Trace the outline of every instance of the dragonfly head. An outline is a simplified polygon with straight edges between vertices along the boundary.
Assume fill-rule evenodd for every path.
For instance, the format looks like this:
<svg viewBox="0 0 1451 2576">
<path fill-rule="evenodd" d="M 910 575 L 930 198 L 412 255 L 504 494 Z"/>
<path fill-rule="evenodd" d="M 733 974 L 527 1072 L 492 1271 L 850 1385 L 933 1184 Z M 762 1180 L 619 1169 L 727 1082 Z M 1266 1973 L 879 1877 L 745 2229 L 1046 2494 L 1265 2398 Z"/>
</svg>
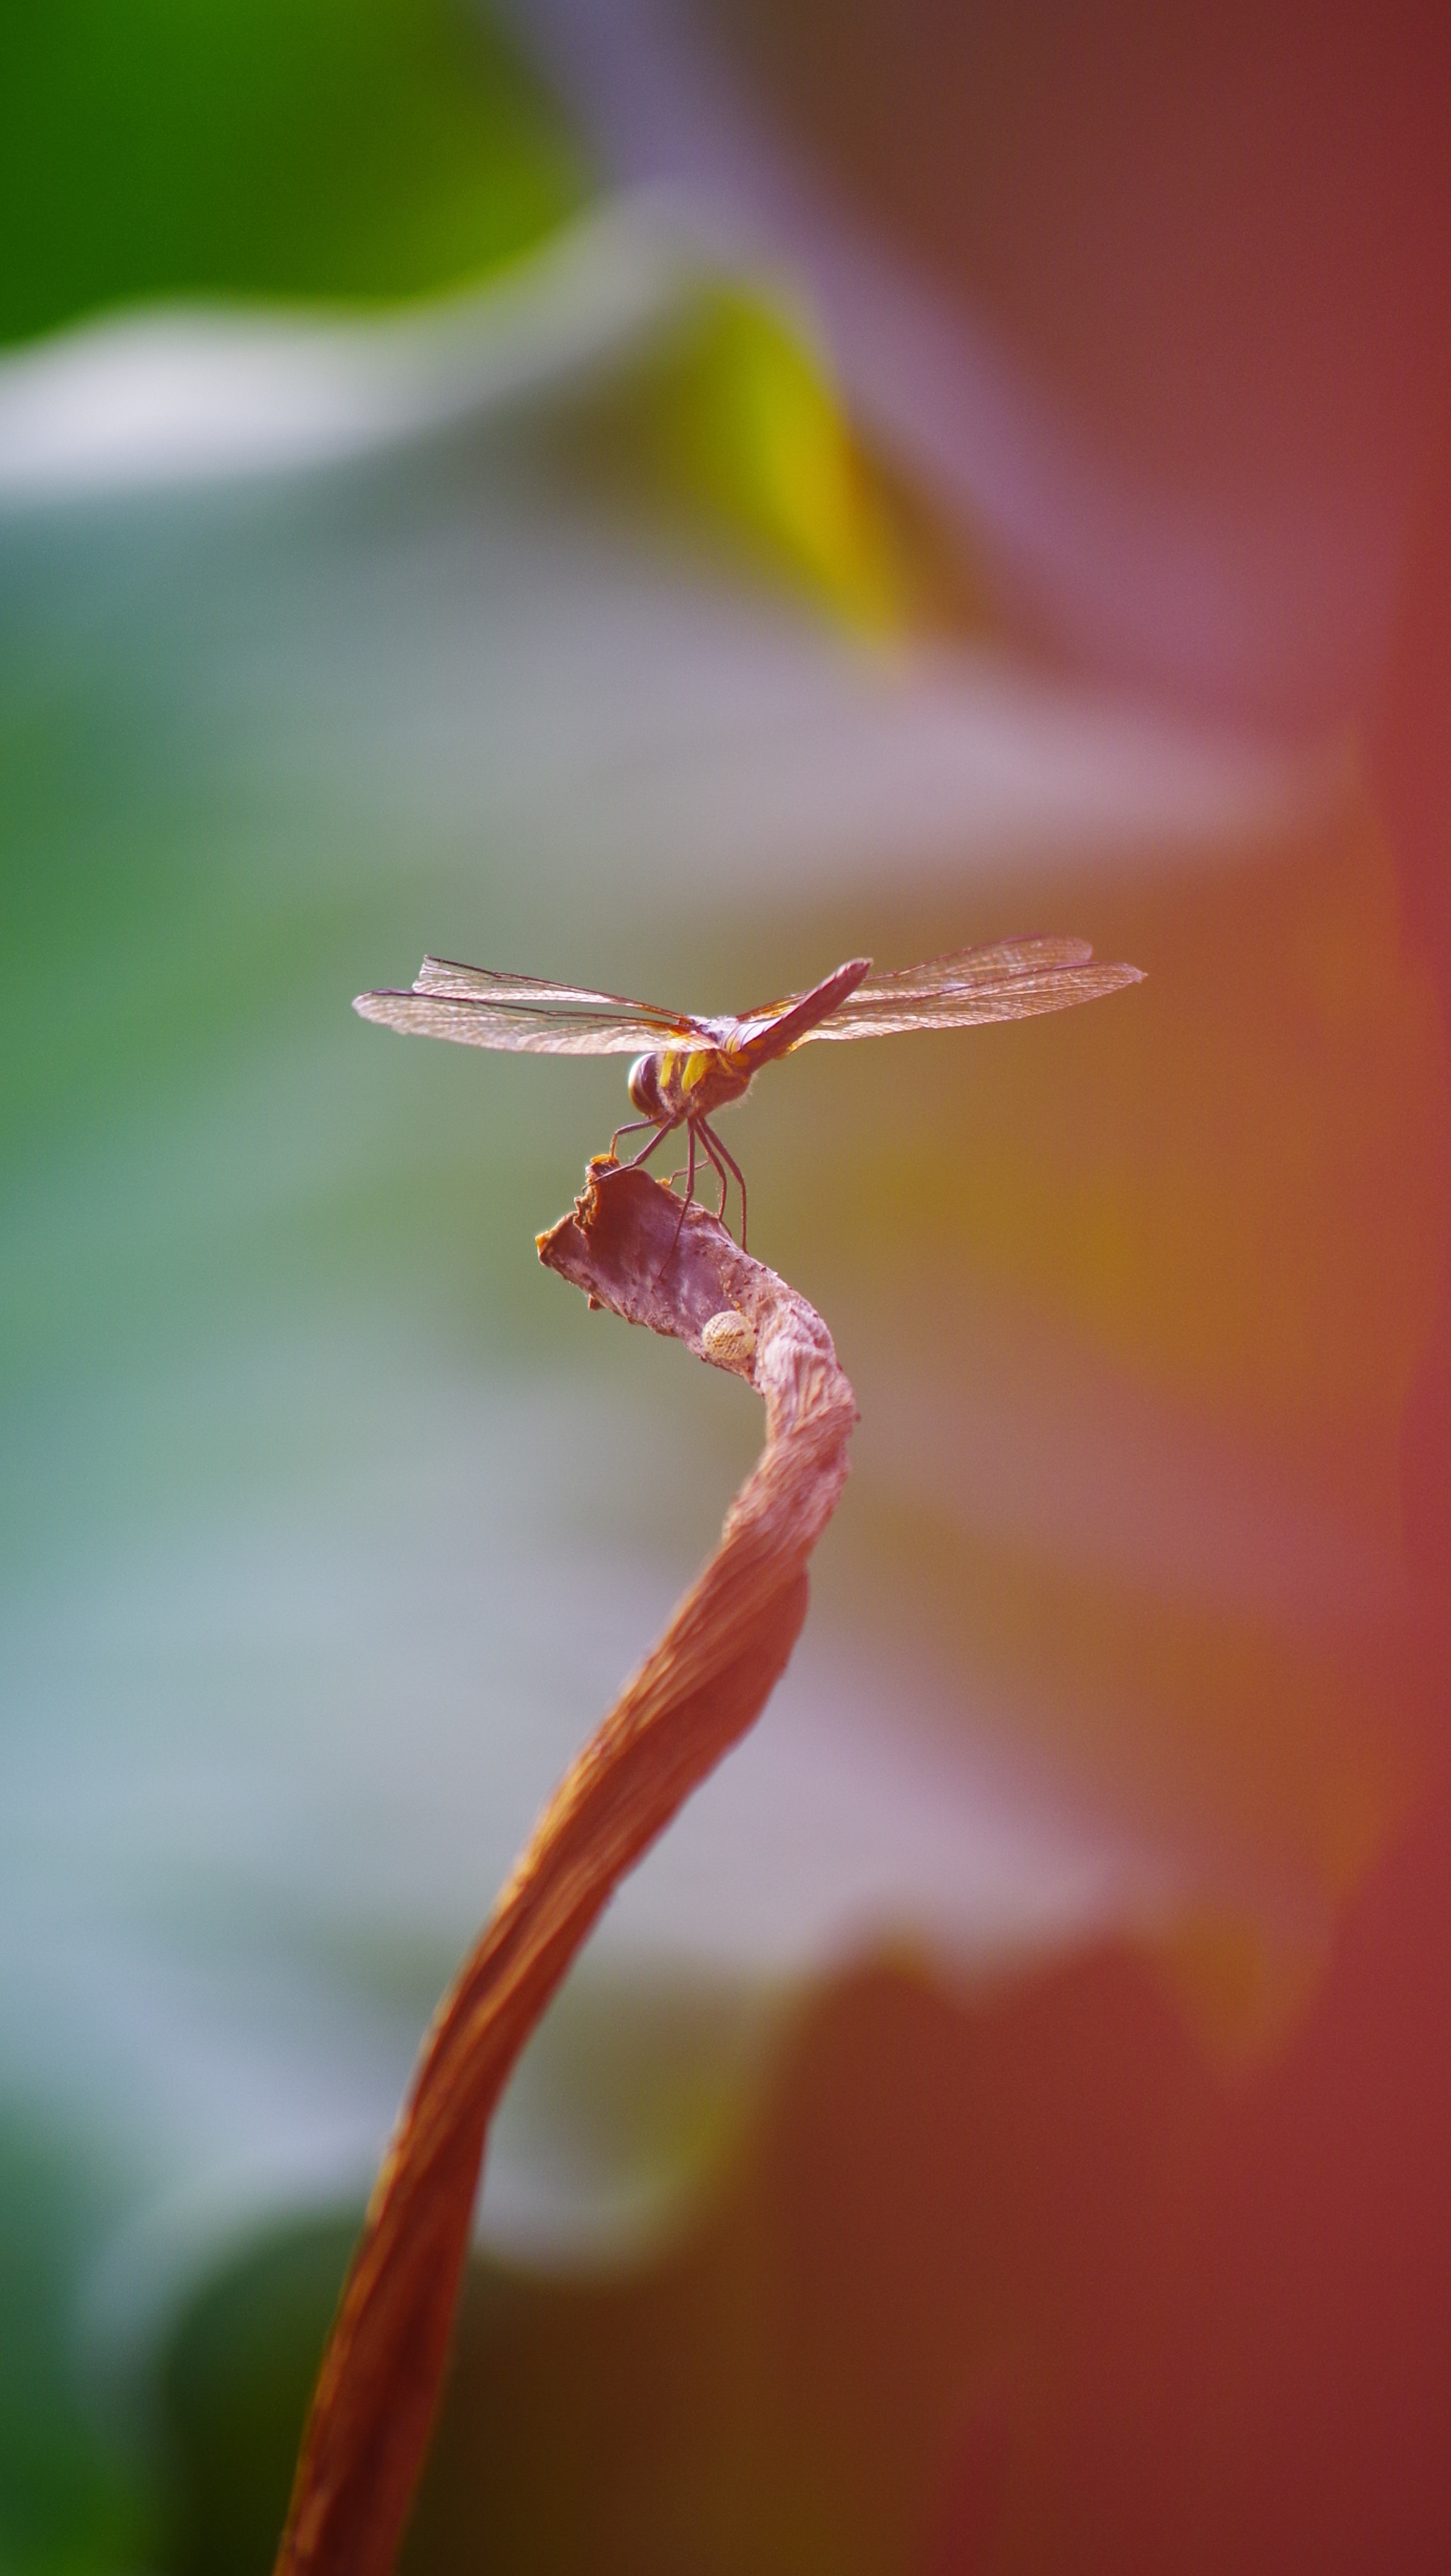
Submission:
<svg viewBox="0 0 1451 2576">
<path fill-rule="evenodd" d="M 658 1119 L 667 1115 L 659 1087 L 660 1055 L 652 1052 L 641 1056 L 633 1063 L 628 1078 L 628 1093 L 632 1105 L 644 1116 Z"/>
</svg>

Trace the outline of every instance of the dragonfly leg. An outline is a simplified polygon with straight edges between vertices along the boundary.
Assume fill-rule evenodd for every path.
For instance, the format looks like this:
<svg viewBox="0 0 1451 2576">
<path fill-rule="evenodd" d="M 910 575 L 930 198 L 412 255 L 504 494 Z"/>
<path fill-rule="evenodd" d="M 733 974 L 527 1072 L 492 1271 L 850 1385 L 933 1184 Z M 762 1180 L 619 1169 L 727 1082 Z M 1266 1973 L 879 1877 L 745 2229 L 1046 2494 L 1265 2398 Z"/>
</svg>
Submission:
<svg viewBox="0 0 1451 2576">
<path fill-rule="evenodd" d="M 678 1122 L 674 1120 L 666 1120 L 657 1126 L 656 1131 L 643 1149 L 622 1168 L 635 1169 L 644 1163 Z"/>
<path fill-rule="evenodd" d="M 687 1120 L 688 1157 L 686 1178 L 687 1184 L 670 1250 L 656 1277 L 657 1286 L 674 1259 L 687 1212 L 694 1196 L 696 1140 L 695 1123 Z"/>
<path fill-rule="evenodd" d="M 740 1194 L 742 1215 L 741 1250 L 746 1251 L 747 1206 L 745 1181 L 739 1167 L 714 1131 L 709 1128 L 705 1120 L 699 1122 L 703 1138 L 728 1167 L 736 1180 Z"/>
<path fill-rule="evenodd" d="M 622 1135 L 638 1131 L 658 1123 L 649 1117 L 624 1123 L 615 1130 L 610 1142 L 608 1159 L 615 1160 L 618 1141 Z"/>
<path fill-rule="evenodd" d="M 726 1170 L 719 1157 L 711 1131 L 704 1128 L 701 1141 L 721 1183 L 721 1193 L 717 1211 L 718 1220 L 724 1222 L 729 1180 Z"/>
</svg>

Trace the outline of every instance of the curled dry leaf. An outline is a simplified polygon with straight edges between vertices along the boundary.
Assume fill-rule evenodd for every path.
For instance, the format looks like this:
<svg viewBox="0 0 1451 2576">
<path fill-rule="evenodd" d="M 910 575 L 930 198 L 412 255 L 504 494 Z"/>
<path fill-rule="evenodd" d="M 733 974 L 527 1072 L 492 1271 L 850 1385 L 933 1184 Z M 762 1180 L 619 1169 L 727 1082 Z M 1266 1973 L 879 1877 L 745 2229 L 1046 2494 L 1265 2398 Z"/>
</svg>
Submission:
<svg viewBox="0 0 1451 2576">
<path fill-rule="evenodd" d="M 806 1562 L 841 1494 L 856 1403 L 822 1320 L 796 1291 L 739 1249 L 712 1215 L 681 1203 L 646 1174 L 596 1160 L 575 1211 L 538 1240 L 541 1261 L 626 1320 L 684 1341 L 696 1354 L 745 1378 L 766 1401 L 767 1444 L 726 1516 L 721 1542 L 656 1644 L 559 1786 L 430 2029 L 371 2200 L 314 2393 L 277 2565 L 279 2576 L 387 2576 L 395 2557 L 437 2409 L 488 2122 L 523 2045 L 616 1885 L 762 1708 L 789 1657 L 807 1609 Z"/>
</svg>

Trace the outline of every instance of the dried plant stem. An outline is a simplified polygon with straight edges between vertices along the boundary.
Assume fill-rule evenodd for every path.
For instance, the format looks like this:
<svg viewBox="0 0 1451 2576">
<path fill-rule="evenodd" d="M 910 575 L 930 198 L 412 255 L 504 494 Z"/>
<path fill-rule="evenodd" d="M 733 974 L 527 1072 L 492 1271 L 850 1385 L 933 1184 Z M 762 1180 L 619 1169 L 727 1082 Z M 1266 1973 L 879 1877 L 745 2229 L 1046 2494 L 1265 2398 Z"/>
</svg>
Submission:
<svg viewBox="0 0 1451 2576">
<path fill-rule="evenodd" d="M 856 1403 L 824 1325 L 806 1300 L 736 1246 L 713 1216 L 692 1206 L 671 1255 L 681 1203 L 647 1175 L 596 1162 L 575 1211 L 539 1241 L 540 1259 L 618 1315 L 684 1341 L 698 1355 L 747 1379 L 766 1400 L 767 1443 L 730 1509 L 719 1545 L 662 1636 L 558 1788 L 430 2030 L 369 2206 L 313 2399 L 277 2565 L 279 2576 L 386 2576 L 393 2564 L 437 2409 L 488 2122 L 522 2046 L 614 1889 L 701 1780 L 756 1718 L 787 1661 L 806 1613 L 806 1562 L 841 1494 Z"/>
</svg>

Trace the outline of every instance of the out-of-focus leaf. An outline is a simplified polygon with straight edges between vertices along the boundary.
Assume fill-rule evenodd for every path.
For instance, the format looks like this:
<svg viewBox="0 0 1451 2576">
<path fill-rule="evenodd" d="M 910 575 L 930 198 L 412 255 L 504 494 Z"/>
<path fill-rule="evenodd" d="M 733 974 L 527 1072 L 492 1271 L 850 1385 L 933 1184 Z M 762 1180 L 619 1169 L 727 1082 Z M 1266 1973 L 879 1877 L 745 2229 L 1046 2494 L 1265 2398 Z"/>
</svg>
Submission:
<svg viewBox="0 0 1451 2576">
<path fill-rule="evenodd" d="M 92 2173 L 73 2145 L 10 2101 L 0 2108 L 0 2565 L 17 2576 L 109 2576 L 109 2571 L 151 2562 L 153 2498 L 144 2464 L 119 2441 L 78 2364 L 73 2320 L 85 2269 L 109 2217 L 115 2184 Z"/>
<path fill-rule="evenodd" d="M 1010 2576 L 1159 2576 L 1164 2567 L 1278 2576 L 1288 2563 L 1355 2571 L 1440 2566 L 1451 2515 L 1444 2440 L 1444 2361 L 1451 2246 L 1443 2179 L 1451 2129 L 1444 1987 L 1446 1805 L 1387 1877 L 1350 1908 L 1331 1978 L 1280 2062 L 1230 2084 L 1206 2063 L 1141 1957 L 1115 1945 L 957 2001 L 902 1966 L 865 1966 L 816 1998 L 789 2031 L 735 2167 L 695 2227 L 647 2265 L 624 2272 L 547 2276 L 479 2264 L 465 2295 L 450 2391 L 403 2560 L 411 2576 L 497 2564 L 523 2576 L 590 2568 L 601 2576 L 797 2576 Z M 233 2427 L 252 2440 L 255 2482 L 277 2484 L 277 2436 L 238 2395 L 263 2377 L 269 2313 L 280 2378 L 307 2297 L 314 2344 L 326 2323 L 325 2238 L 301 2235 L 257 2249 L 199 2295 L 173 2339 L 167 2375 L 192 2514 L 186 2569 L 264 2575 L 266 2557 L 229 2554 L 224 2531 L 248 2480 Z M 181 2366 L 199 2349 L 217 2356 L 206 2376 Z"/>
<path fill-rule="evenodd" d="M 362 2214 L 302 2217 L 246 2251 L 191 2300 L 168 2343 L 159 2374 L 159 2394 L 176 2468 L 166 2564 L 182 2576 L 248 2576 L 270 2568 L 286 2508 L 301 2423 Z"/>
<path fill-rule="evenodd" d="M 577 406 L 562 426 L 558 445 L 597 485 L 715 534 L 717 554 L 727 550 L 739 570 L 781 581 L 826 606 L 864 636 L 888 634 L 906 624 L 976 628 L 989 620 L 988 596 L 961 540 L 932 519 L 924 503 L 862 446 L 821 353 L 806 331 L 765 288 L 706 277 L 691 307 Z"/>
<path fill-rule="evenodd" d="M 414 294 L 474 275 L 537 240 L 583 197 L 584 173 L 563 124 L 479 14 L 446 0 L 55 0 L 55 6 L 6 10 L 0 41 L 0 340 L 21 339 L 108 304 L 197 295 L 378 299 Z"/>
</svg>

